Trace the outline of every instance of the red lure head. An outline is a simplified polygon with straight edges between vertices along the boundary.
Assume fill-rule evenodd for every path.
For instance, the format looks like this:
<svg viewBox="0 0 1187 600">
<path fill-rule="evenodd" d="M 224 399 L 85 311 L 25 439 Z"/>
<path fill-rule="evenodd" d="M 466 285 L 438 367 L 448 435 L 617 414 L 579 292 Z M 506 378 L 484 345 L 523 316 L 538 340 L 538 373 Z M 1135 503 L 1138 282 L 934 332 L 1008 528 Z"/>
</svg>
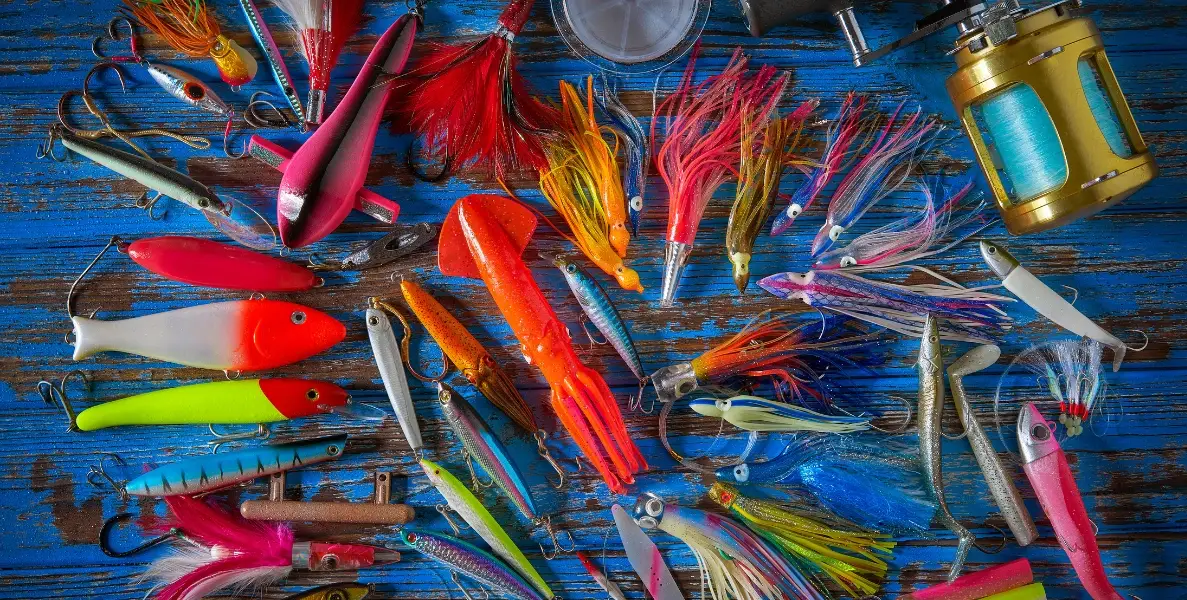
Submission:
<svg viewBox="0 0 1187 600">
<path fill-rule="evenodd" d="M 259 380 L 261 391 L 279 412 L 287 418 L 295 418 L 330 412 L 335 408 L 344 407 L 350 398 L 347 391 L 331 382 L 290 378 L 270 378 Z"/>
<path fill-rule="evenodd" d="M 294 303 L 270 300 L 250 300 L 243 303 L 242 327 L 240 351 L 242 355 L 241 365 L 243 370 L 258 370 L 293 363 L 319 353 L 333 346 L 344 339 L 346 331 L 342 323 L 320 311 Z"/>
<path fill-rule="evenodd" d="M 314 571 L 331 571 L 354 570 L 398 562 L 401 558 L 400 553 L 381 546 L 317 542 L 298 542 L 293 545 L 293 568 Z"/>
</svg>

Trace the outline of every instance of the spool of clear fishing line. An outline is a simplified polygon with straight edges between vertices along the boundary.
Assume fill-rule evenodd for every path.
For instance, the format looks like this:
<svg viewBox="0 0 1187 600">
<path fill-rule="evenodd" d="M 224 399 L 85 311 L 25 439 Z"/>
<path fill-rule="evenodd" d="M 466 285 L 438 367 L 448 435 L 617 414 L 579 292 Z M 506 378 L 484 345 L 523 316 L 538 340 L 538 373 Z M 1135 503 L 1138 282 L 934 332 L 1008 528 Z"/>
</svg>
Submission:
<svg viewBox="0 0 1187 600">
<path fill-rule="evenodd" d="M 700 35 L 709 14 L 710 0 L 551 0 L 553 17 L 561 37 L 574 53 L 602 70 L 618 73 L 642 73 L 664 68 L 685 54 Z"/>
</svg>

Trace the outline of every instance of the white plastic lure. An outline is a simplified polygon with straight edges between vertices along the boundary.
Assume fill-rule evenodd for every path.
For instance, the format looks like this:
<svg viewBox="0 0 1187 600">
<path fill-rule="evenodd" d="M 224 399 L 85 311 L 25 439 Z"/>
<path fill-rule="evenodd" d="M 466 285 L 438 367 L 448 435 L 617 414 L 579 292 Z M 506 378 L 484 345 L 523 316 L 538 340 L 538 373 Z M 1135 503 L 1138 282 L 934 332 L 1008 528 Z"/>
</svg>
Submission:
<svg viewBox="0 0 1187 600">
<path fill-rule="evenodd" d="M 826 433 L 849 433 L 866 430 L 871 426 L 867 418 L 844 415 L 827 415 L 815 412 L 802 407 L 748 395 L 741 395 L 726 399 L 703 398 L 690 400 L 690 408 L 702 415 L 721 418 L 743 430 L 764 432 L 779 431 L 785 432 L 798 431 L 808 431 Z"/>
<path fill-rule="evenodd" d="M 388 397 L 407 442 L 413 451 L 419 455 L 424 446 L 397 340 L 382 303 L 376 298 L 371 298 L 369 307 L 366 312 L 367 331 L 375 359 Z"/>
<path fill-rule="evenodd" d="M 646 589 L 654 600 L 685 600 L 656 545 L 642 529 L 620 505 L 613 504 L 611 510 L 629 562 L 640 578 Z"/>
<path fill-rule="evenodd" d="M 1091 338 L 1114 350 L 1113 371 L 1118 371 L 1124 359 L 1127 348 L 1120 339 L 1106 331 L 1079 311 L 1025 268 L 1001 246 L 987 241 L 980 241 L 980 250 L 984 260 L 992 271 L 1002 279 L 1002 285 L 1037 312 L 1063 328 L 1079 336 Z"/>
</svg>

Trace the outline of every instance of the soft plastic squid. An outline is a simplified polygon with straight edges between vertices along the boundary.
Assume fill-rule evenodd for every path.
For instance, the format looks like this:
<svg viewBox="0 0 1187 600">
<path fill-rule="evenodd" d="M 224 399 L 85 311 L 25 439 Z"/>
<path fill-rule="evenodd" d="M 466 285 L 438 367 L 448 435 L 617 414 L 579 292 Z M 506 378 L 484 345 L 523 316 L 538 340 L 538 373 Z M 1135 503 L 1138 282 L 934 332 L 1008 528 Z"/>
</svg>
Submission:
<svg viewBox="0 0 1187 600">
<path fill-rule="evenodd" d="M 782 432 L 809 431 L 825 433 L 850 433 L 870 429 L 869 418 L 844 415 L 826 415 L 787 403 L 772 401 L 753 396 L 741 395 L 725 399 L 704 398 L 691 400 L 689 404 L 694 411 L 704 416 L 721 418 L 743 430 L 765 432 L 777 431 Z"/>
<path fill-rule="evenodd" d="M 634 483 L 634 474 L 645 468 L 647 464 L 627 431 L 617 402 L 602 377 L 578 360 L 567 330 L 555 313 L 519 255 L 521 250 L 508 234 L 508 230 L 534 229 L 536 217 L 529 208 L 504 196 L 472 195 L 459 200 L 450 211 L 441 231 L 439 244 L 439 266 L 443 274 L 482 279 L 521 344 L 525 360 L 539 368 L 552 389 L 551 402 L 554 410 L 583 452 L 615 493 L 625 493 L 625 485 Z"/>
</svg>

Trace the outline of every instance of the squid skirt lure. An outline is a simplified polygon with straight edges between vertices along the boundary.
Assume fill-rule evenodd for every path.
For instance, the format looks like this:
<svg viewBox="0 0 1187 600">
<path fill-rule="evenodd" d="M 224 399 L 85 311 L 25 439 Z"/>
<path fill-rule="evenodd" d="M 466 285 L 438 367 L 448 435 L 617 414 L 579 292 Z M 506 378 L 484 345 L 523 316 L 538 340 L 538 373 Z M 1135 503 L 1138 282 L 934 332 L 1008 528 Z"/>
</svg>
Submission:
<svg viewBox="0 0 1187 600">
<path fill-rule="evenodd" d="M 743 430 L 762 432 L 792 432 L 807 431 L 823 433 L 852 433 L 870 429 L 870 419 L 863 417 L 821 414 L 795 405 L 772 401 L 753 396 L 741 395 L 726 399 L 701 398 L 691 400 L 688 405 L 696 412 L 704 416 L 721 418 Z"/>
</svg>

